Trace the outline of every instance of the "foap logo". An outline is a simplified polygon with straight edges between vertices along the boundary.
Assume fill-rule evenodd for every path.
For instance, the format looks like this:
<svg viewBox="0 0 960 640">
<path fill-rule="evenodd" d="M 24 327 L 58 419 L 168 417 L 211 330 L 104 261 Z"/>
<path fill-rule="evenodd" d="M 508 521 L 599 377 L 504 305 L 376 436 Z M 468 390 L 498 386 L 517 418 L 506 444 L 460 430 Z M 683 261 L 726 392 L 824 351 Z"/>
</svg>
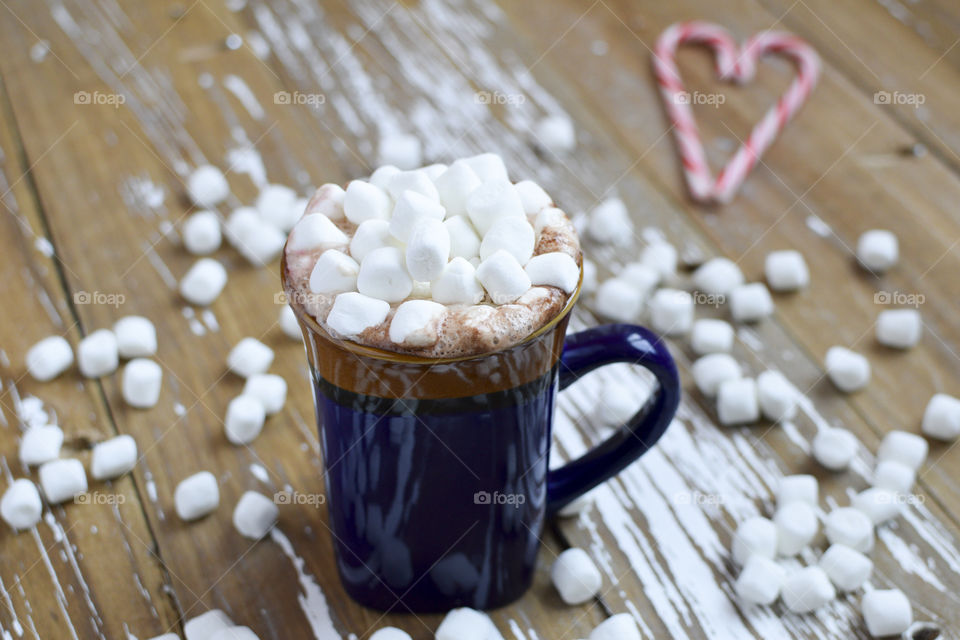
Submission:
<svg viewBox="0 0 960 640">
<path fill-rule="evenodd" d="M 474 493 L 474 504 L 479 505 L 508 505 L 518 508 L 526 502 L 526 496 L 522 494 L 504 493 L 497 491 L 492 492 L 482 491 Z"/>
<path fill-rule="evenodd" d="M 497 91 L 481 91 L 474 93 L 475 103 L 487 105 L 500 105 L 515 106 L 524 104 L 526 100 L 525 95 L 517 93 L 508 93 Z"/>
<path fill-rule="evenodd" d="M 308 93 L 297 91 L 290 92 L 286 91 L 279 91 L 274 93 L 273 99 L 275 104 L 280 105 L 303 105 L 317 107 L 325 104 L 326 100 L 325 95 L 321 93 Z"/>
<path fill-rule="evenodd" d="M 279 292 L 274 294 L 274 303 L 278 305 L 284 305 L 297 304 L 303 306 L 308 306 L 314 304 L 318 304 L 327 298 L 322 294 L 315 294 L 307 292 L 294 292 L 292 296 L 288 295 L 284 292 Z"/>
<path fill-rule="evenodd" d="M 712 106 L 716 108 L 725 103 L 725 95 L 721 93 L 704 93 L 697 91 L 691 92 L 683 91 L 678 93 L 674 94 L 674 101 L 676 104 L 701 105 Z"/>
<path fill-rule="evenodd" d="M 121 105 L 125 104 L 126 100 L 125 95 L 117 93 L 108 93 L 97 91 L 90 92 L 81 90 L 74 93 L 73 98 L 74 105 L 105 105 L 117 108 Z"/>
<path fill-rule="evenodd" d="M 909 293 L 898 291 L 877 291 L 874 296 L 874 303 L 878 305 L 891 306 L 910 306 L 917 308 L 925 303 L 925 295 L 920 293 Z"/>
<path fill-rule="evenodd" d="M 121 293 L 112 293 L 96 291 L 91 292 L 83 291 L 74 292 L 73 300 L 75 305 L 103 305 L 112 306 L 118 308 L 125 303 L 125 295 Z"/>
<path fill-rule="evenodd" d="M 726 303 L 726 296 L 723 294 L 712 294 L 699 291 L 693 291 L 691 294 L 693 301 L 696 305 L 707 306 L 718 308 Z"/>
<path fill-rule="evenodd" d="M 724 505 L 725 500 L 721 494 L 705 493 L 697 491 L 691 492 L 679 492 L 673 495 L 673 502 L 678 505 L 718 506 Z"/>
<path fill-rule="evenodd" d="M 285 491 L 279 491 L 274 494 L 274 503 L 278 505 L 303 505 L 318 508 L 325 503 L 326 499 L 325 494 L 321 493 L 303 493 L 296 491 L 283 490 Z"/>
<path fill-rule="evenodd" d="M 77 495 L 74 499 L 74 504 L 89 505 L 123 505 L 126 501 L 126 496 L 122 494 L 107 493 L 94 491 Z"/>
<path fill-rule="evenodd" d="M 874 93 L 874 103 L 880 105 L 902 105 L 911 106 L 917 108 L 925 103 L 926 99 L 925 94 L 919 93 L 906 93 L 897 91 L 891 92 L 881 90 Z"/>
</svg>

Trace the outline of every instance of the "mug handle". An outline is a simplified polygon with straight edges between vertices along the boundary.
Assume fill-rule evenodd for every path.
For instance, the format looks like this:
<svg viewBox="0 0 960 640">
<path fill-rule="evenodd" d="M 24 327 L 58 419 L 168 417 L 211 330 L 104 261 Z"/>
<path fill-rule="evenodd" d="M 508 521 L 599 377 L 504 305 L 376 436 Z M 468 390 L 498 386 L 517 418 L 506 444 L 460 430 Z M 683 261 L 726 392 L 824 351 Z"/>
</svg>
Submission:
<svg viewBox="0 0 960 640">
<path fill-rule="evenodd" d="M 602 366 L 614 363 L 639 364 L 654 374 L 659 384 L 654 401 L 645 403 L 635 415 L 613 435 L 577 459 L 548 473 L 547 514 L 554 514 L 575 499 L 618 473 L 645 453 L 663 435 L 673 418 L 680 400 L 681 387 L 675 363 L 661 338 L 645 328 L 626 324 L 611 324 L 586 330 L 567 337 L 560 360 L 559 387 L 561 391 L 579 379 L 582 375 Z"/>
</svg>

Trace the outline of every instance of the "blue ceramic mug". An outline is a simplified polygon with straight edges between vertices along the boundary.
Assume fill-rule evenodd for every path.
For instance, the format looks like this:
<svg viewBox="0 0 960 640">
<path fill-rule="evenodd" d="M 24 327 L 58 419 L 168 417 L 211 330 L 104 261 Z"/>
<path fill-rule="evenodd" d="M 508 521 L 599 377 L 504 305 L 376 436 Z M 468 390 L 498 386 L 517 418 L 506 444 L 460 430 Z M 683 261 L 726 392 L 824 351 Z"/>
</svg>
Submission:
<svg viewBox="0 0 960 640">
<path fill-rule="evenodd" d="M 675 365 L 663 342 L 645 328 L 629 325 L 607 325 L 564 337 L 578 289 L 560 315 L 520 344 L 489 354 L 462 359 L 432 360 L 383 351 L 331 337 L 296 302 L 292 305 L 301 324 L 314 385 L 315 404 L 324 458 L 327 505 L 340 578 L 347 592 L 361 604 L 383 611 L 439 612 L 463 605 L 484 610 L 504 605 L 520 597 L 530 585 L 546 517 L 623 469 L 649 449 L 666 430 L 678 406 L 680 387 Z M 577 460 L 547 471 L 555 395 L 587 372 L 603 365 L 622 362 L 638 364 L 653 372 L 660 384 L 654 398 L 613 436 Z"/>
</svg>

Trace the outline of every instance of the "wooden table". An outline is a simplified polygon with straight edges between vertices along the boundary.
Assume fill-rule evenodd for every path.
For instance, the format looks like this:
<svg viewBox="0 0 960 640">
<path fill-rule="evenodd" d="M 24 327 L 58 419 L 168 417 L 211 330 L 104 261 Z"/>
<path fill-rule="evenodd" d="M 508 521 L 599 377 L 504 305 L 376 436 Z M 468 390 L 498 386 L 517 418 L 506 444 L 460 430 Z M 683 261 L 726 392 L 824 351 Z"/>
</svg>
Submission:
<svg viewBox="0 0 960 640">
<path fill-rule="evenodd" d="M 960 190 L 960 8 L 948 0 L 917 3 L 811 0 L 485 2 L 481 0 L 403 2 L 282 0 L 150 2 L 6 0 L 0 9 L 0 173 L 2 282 L 5 301 L 0 333 L 2 484 L 28 474 L 16 457 L 23 412 L 39 401 L 68 434 L 64 454 L 89 462 L 90 444 L 122 432 L 135 436 L 143 456 L 133 473 L 112 483 L 92 482 L 89 504 L 50 507 L 34 531 L 0 533 L 0 633 L 5 638 L 151 638 L 210 608 L 220 608 L 264 638 L 366 638 L 373 629 L 393 623 L 417 638 L 431 638 L 440 616 L 381 615 L 352 604 L 337 581 L 325 510 L 285 505 L 272 538 L 251 545 L 231 528 L 230 511 L 244 490 L 319 492 L 322 467 L 302 349 L 277 327 L 278 269 L 254 269 L 226 245 L 215 256 L 230 269 L 228 288 L 207 312 L 184 305 L 174 286 L 194 260 L 180 246 L 178 225 L 190 210 L 182 185 L 191 168 L 207 161 L 227 169 L 233 195 L 220 212 L 251 203 L 264 180 L 292 185 L 304 194 L 321 182 L 341 182 L 369 173 L 381 135 L 406 130 L 422 138 L 430 162 L 490 149 L 503 153 L 514 176 L 534 177 L 572 213 L 617 193 L 631 208 L 640 238 L 623 250 L 588 247 L 605 272 L 631 258 L 658 230 L 687 255 L 728 255 L 756 280 L 770 249 L 799 248 L 811 264 L 812 286 L 799 294 L 778 296 L 775 317 L 738 332 L 737 355 L 752 371 L 780 368 L 812 401 L 793 424 L 718 429 L 713 404 L 691 389 L 668 436 L 639 463 L 597 492 L 595 505 L 581 516 L 549 526 L 534 587 L 522 601 L 491 614 L 506 639 L 580 639 L 611 613 L 631 612 L 648 638 L 866 638 L 856 593 L 806 617 L 771 608 L 744 608 L 732 595 L 731 531 L 740 519 L 773 510 L 772 492 L 780 475 L 808 471 L 820 477 L 824 510 L 866 487 L 877 443 L 891 428 L 917 432 L 925 403 L 935 391 L 958 394 Z M 769 27 L 793 31 L 815 44 L 825 61 L 821 85 L 730 206 L 708 211 L 689 203 L 650 68 L 650 46 L 667 24 L 692 17 L 720 21 L 739 38 Z M 897 585 L 910 596 L 916 619 L 935 621 L 948 639 L 960 637 L 960 449 L 939 442 L 921 471 L 917 495 L 901 518 L 878 529 L 873 586 Z M 51 333 L 73 342 L 127 314 L 145 314 L 157 324 L 165 385 L 157 408 L 142 412 L 122 403 L 117 375 L 89 382 L 73 371 L 46 385 L 26 377 L 23 358 L 30 344 Z M 276 370 L 291 383 L 289 404 L 251 447 L 232 447 L 223 437 L 224 408 L 243 383 L 224 369 L 230 346 L 249 334 L 277 349 Z M 722 93 L 726 104 L 694 106 L 715 166 L 789 81 L 786 61 L 766 60 L 755 83 L 739 89 L 716 84 L 707 52 L 684 48 L 679 61 L 691 89 Z M 563 394 L 556 433 L 559 457 L 574 456 L 602 433 L 590 416 L 597 387 L 614 379 L 645 384 L 643 374 L 605 370 Z M 567 546 L 584 546 L 604 572 L 604 593 L 588 605 L 566 608 L 549 585 L 548 568 L 555 554 Z M 926 329 L 921 345 L 905 354 L 882 348 L 872 338 L 882 291 L 920 299 Z M 215 515 L 185 524 L 172 513 L 176 482 L 203 468 L 220 477 L 222 500 Z M 865 391 L 843 397 L 823 377 L 822 356 L 833 343 L 851 346 L 870 356 L 874 377 Z M 864 447 L 850 472 L 826 473 L 808 457 L 810 438 L 824 424 L 845 426 Z M 851 249 L 862 230 L 891 228 L 901 240 L 902 263 L 880 279 L 855 268 Z M 541 151 L 530 129 L 542 116 L 566 112 L 577 124 L 578 148 L 561 156 Z M 685 339 L 671 343 L 685 376 L 692 354 Z M 578 326 L 597 322 L 581 304 Z M 876 91 L 911 97 L 879 102 Z"/>
</svg>

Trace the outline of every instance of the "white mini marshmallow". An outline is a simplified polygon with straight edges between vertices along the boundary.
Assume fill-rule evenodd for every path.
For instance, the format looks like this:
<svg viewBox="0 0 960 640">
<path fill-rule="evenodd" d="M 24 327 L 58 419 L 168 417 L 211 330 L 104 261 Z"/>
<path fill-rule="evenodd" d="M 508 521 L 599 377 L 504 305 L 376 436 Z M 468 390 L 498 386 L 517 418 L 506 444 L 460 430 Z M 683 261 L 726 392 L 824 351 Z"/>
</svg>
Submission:
<svg viewBox="0 0 960 640">
<path fill-rule="evenodd" d="M 806 287 L 809 283 L 809 270 L 802 254 L 794 250 L 773 251 L 767 255 L 765 261 L 765 276 L 770 289 L 781 292 L 795 291 Z"/>
<path fill-rule="evenodd" d="M 327 326 L 342 336 L 349 338 L 357 337 L 366 329 L 378 325 L 384 321 L 390 310 L 390 304 L 385 301 L 367 296 L 356 292 L 350 292 L 337 295 L 326 320 Z"/>
<path fill-rule="evenodd" d="M 633 283 L 621 278 L 610 278 L 600 284 L 594 297 L 593 308 L 596 313 L 606 318 L 619 322 L 629 323 L 637 321 L 642 311 L 645 300 L 644 294 Z"/>
<path fill-rule="evenodd" d="M 508 180 L 508 172 L 501 156 L 497 154 L 489 152 L 469 157 L 463 160 L 476 174 L 480 178 L 481 182 L 485 182 L 493 180 Z"/>
<path fill-rule="evenodd" d="M 634 226 L 625 204 L 620 198 L 610 198 L 601 202 L 590 212 L 587 224 L 587 233 L 594 240 L 601 243 L 622 246 L 630 244 L 633 240 L 634 234 Z"/>
<path fill-rule="evenodd" d="M 794 613 L 810 613 L 824 606 L 836 597 L 836 590 L 824 570 L 817 566 L 810 566 L 795 571 L 787 575 L 782 586 L 781 597 L 788 610 Z"/>
<path fill-rule="evenodd" d="M 840 591 L 847 592 L 853 591 L 861 587 L 871 575 L 873 567 L 872 561 L 865 555 L 853 549 L 842 544 L 832 544 L 820 558 L 818 565 L 827 574 L 831 581 Z"/>
<path fill-rule="evenodd" d="M 777 549 L 779 554 L 783 556 L 795 556 L 814 540 L 820 527 L 814 508 L 806 502 L 794 501 L 778 507 L 773 519 L 777 529 Z"/>
<path fill-rule="evenodd" d="M 132 407 L 146 409 L 156 405 L 161 391 L 163 373 L 160 365 L 153 361 L 145 358 L 137 358 L 129 361 L 123 370 L 122 379 L 122 395 L 126 403 Z"/>
<path fill-rule="evenodd" d="M 177 484 L 174 494 L 175 508 L 177 514 L 182 520 L 189 521 L 198 519 L 214 511 L 219 504 L 220 496 L 216 477 L 208 471 L 201 471 L 184 479 Z M 187 638 L 191 638 L 190 631 L 186 631 Z"/>
<path fill-rule="evenodd" d="M 916 473 L 914 469 L 896 460 L 880 460 L 873 472 L 872 486 L 898 493 L 905 494 L 910 493 L 915 483 Z"/>
<path fill-rule="evenodd" d="M 649 304 L 651 327 L 660 334 L 669 336 L 680 335 L 688 332 L 693 324 L 694 312 L 694 301 L 690 293 L 677 289 L 663 288 L 656 291 L 650 299 Z"/>
<path fill-rule="evenodd" d="M 287 251 L 304 251 L 327 250 L 333 248 L 342 248 L 350 242 L 348 236 L 325 215 L 317 213 L 304 216 L 294 227 L 287 241 Z"/>
<path fill-rule="evenodd" d="M 869 634 L 874 637 L 885 637 L 903 634 L 911 626 L 913 619 L 911 605 L 904 593 L 898 589 L 881 590 L 875 589 L 864 594 L 861 603 L 862 612 Z"/>
<path fill-rule="evenodd" d="M 735 380 L 743 377 L 740 365 L 731 355 L 724 353 L 715 353 L 703 356 L 695 361 L 691 367 L 691 373 L 695 384 L 702 394 L 711 398 L 716 396 L 720 385 L 729 380 Z"/>
<path fill-rule="evenodd" d="M 467 214 L 466 205 L 467 198 L 475 189 L 481 185 L 481 180 L 465 161 L 461 159 L 453 162 L 435 181 L 441 204 L 445 207 L 448 216 L 463 216 Z"/>
<path fill-rule="evenodd" d="M 186 621 L 184 625 L 184 632 L 186 640 L 211 640 L 214 634 L 233 627 L 234 623 L 224 612 L 218 609 L 214 609 Z"/>
<path fill-rule="evenodd" d="M 602 386 L 596 399 L 594 414 L 597 421 L 603 426 L 615 428 L 619 428 L 632 418 L 640 408 L 635 390 L 620 382 L 612 382 Z"/>
<path fill-rule="evenodd" d="M 580 279 L 580 268 L 572 257 L 563 252 L 551 252 L 532 257 L 526 265 L 525 270 L 531 281 L 531 285 L 547 285 L 556 287 L 569 294 L 575 290 Z"/>
<path fill-rule="evenodd" d="M 59 459 L 45 463 L 39 467 L 38 473 L 40 484 L 47 501 L 53 504 L 59 504 L 87 492 L 87 477 L 82 463 L 75 459 Z"/>
<path fill-rule="evenodd" d="M 233 212 L 227 220 L 225 227 L 225 234 L 227 239 L 252 265 L 260 267 L 270 262 L 279 255 L 283 248 L 286 240 L 286 234 L 278 228 L 264 221 L 256 209 L 249 207 L 241 207 Z"/>
<path fill-rule="evenodd" d="M 396 203 L 401 197 L 405 191 L 411 191 L 427 198 L 435 203 L 439 204 L 439 193 L 433 181 L 428 173 L 421 169 L 407 171 L 401 171 L 395 174 L 390 178 L 387 189 L 390 196 Z"/>
<path fill-rule="evenodd" d="M 654 291 L 661 279 L 659 272 L 648 266 L 639 262 L 633 262 L 625 265 L 617 277 L 633 284 L 644 299 L 648 298 L 649 294 Z"/>
<path fill-rule="evenodd" d="M 734 288 L 729 294 L 730 311 L 734 322 L 756 322 L 772 314 L 774 309 L 773 301 L 768 289 L 761 283 L 749 283 Z"/>
<path fill-rule="evenodd" d="M 886 271 L 896 264 L 899 253 L 897 237 L 891 231 L 874 229 L 863 233 L 859 238 L 856 251 L 859 262 L 869 271 L 879 274 Z"/>
<path fill-rule="evenodd" d="M 320 186 L 314 193 L 308 201 L 304 209 L 301 213 L 304 216 L 318 213 L 326 216 L 331 220 L 340 220 L 345 217 L 343 207 L 345 196 L 345 191 L 340 185 L 328 183 Z"/>
<path fill-rule="evenodd" d="M 598 594 L 602 585 L 602 578 L 600 573 L 590 556 L 581 548 L 570 548 L 560 553 L 552 565 L 550 573 L 553 584 L 565 603 L 569 605 L 577 605 L 589 601 Z"/>
<path fill-rule="evenodd" d="M 498 251 L 505 250 L 515 257 L 521 265 L 526 265 L 533 254 L 536 238 L 534 229 L 526 219 L 517 217 L 506 217 L 495 220 L 483 238 L 479 253 L 481 260 L 485 260 Z"/>
<path fill-rule="evenodd" d="M 303 337 L 301 328 L 297 319 L 296 314 L 290 306 L 287 304 L 282 307 L 279 317 L 278 322 L 284 334 L 293 340 L 302 341 Z"/>
<path fill-rule="evenodd" d="M 482 300 L 485 294 L 482 286 L 476 277 L 476 269 L 471 263 L 461 257 L 454 257 L 444 268 L 439 278 L 432 283 L 432 297 L 436 302 L 444 304 L 477 304 Z"/>
<path fill-rule="evenodd" d="M 119 356 L 126 359 L 155 355 L 157 348 L 157 336 L 155 327 L 149 319 L 141 316 L 126 316 L 117 321 L 112 329 L 116 337 Z"/>
<path fill-rule="evenodd" d="M 915 470 L 919 469 L 927 457 L 929 446 L 927 442 L 922 436 L 904 431 L 895 430 L 887 433 L 878 447 L 877 456 L 878 461 L 893 460 L 900 462 Z"/>
<path fill-rule="evenodd" d="M 442 205 L 426 196 L 416 192 L 407 190 L 399 196 L 390 221 L 390 231 L 392 236 L 403 242 L 408 242 L 414 230 L 421 221 L 431 219 L 437 221 L 443 221 L 445 214 L 445 210 Z"/>
<path fill-rule="evenodd" d="M 477 269 L 476 276 L 495 304 L 506 304 L 516 300 L 530 289 L 531 285 L 530 278 L 513 255 L 501 249 L 482 262 Z"/>
<path fill-rule="evenodd" d="M 663 241 L 657 241 L 648 245 L 641 251 L 640 258 L 640 263 L 657 272 L 662 280 L 668 281 L 675 277 L 678 261 L 678 253 L 676 249 L 673 245 Z"/>
<path fill-rule="evenodd" d="M 537 122 L 534 129 L 535 142 L 555 154 L 564 154 L 572 150 L 576 145 L 576 134 L 572 120 L 565 115 L 554 115 L 544 117 Z"/>
<path fill-rule="evenodd" d="M 543 188 L 535 182 L 527 180 L 516 183 L 515 187 L 521 199 L 525 213 L 529 216 L 530 215 L 538 214 L 543 209 L 551 205 L 552 200 Z"/>
<path fill-rule="evenodd" d="M 378 167 L 371 175 L 369 179 L 370 183 L 380 188 L 386 192 L 393 177 L 402 172 L 398 167 L 389 164 Z"/>
<path fill-rule="evenodd" d="M 717 410 L 719 422 L 725 426 L 747 424 L 755 422 L 760 418 L 760 411 L 755 380 L 751 378 L 743 378 L 724 381 L 720 384 L 717 391 Z"/>
<path fill-rule="evenodd" d="M 478 234 L 483 238 L 498 219 L 514 217 L 526 220 L 523 204 L 515 188 L 508 180 L 496 180 L 483 183 L 470 193 L 466 201 L 467 214 Z"/>
<path fill-rule="evenodd" d="M 217 631 L 212 635 L 207 637 L 211 640 L 259 640 L 258 636 L 248 627 L 237 626 L 233 626 L 228 628 Z"/>
<path fill-rule="evenodd" d="M 393 343 L 414 347 L 426 346 L 434 344 L 438 338 L 439 325 L 446 313 L 446 307 L 442 304 L 429 300 L 408 300 L 398 307 L 390 323 L 389 336 Z"/>
<path fill-rule="evenodd" d="M 392 627 L 385 627 L 376 631 L 370 636 L 369 640 L 412 640 L 411 636 L 402 630 Z"/>
<path fill-rule="evenodd" d="M 300 218 L 304 209 L 297 207 L 298 199 L 297 193 L 288 186 L 276 184 L 268 184 L 262 188 L 257 198 L 255 206 L 262 220 L 274 227 L 288 233 Z"/>
<path fill-rule="evenodd" d="M 735 563 L 741 566 L 745 565 L 751 556 L 757 556 L 772 559 L 776 556 L 777 548 L 777 527 L 770 519 L 757 516 L 749 518 L 738 525 L 732 541 L 732 556 Z"/>
<path fill-rule="evenodd" d="M 428 282 L 438 278 L 449 260 L 451 243 L 449 233 L 446 226 L 440 220 L 432 218 L 423 218 L 416 223 L 411 232 L 406 247 L 405 255 L 407 269 L 415 281 Z"/>
<path fill-rule="evenodd" d="M 796 416 L 799 391 L 779 371 L 767 370 L 757 375 L 757 383 L 758 399 L 763 416 L 768 420 L 775 422 L 791 420 Z"/>
<path fill-rule="evenodd" d="M 279 511 L 277 506 L 273 500 L 257 492 L 247 491 L 241 497 L 235 507 L 232 518 L 233 524 L 239 533 L 247 538 L 257 540 L 263 538 L 277 522 Z"/>
<path fill-rule="evenodd" d="M 408 297 L 413 289 L 413 281 L 406 268 L 403 252 L 395 247 L 383 247 L 372 251 L 362 261 L 357 281 L 357 288 L 361 294 L 389 302 L 398 302 Z"/>
<path fill-rule="evenodd" d="M 240 248 L 244 240 L 251 235 L 256 233 L 261 227 L 265 226 L 260 218 L 259 213 L 254 207 L 248 207 L 244 206 L 233 210 L 227 219 L 224 225 L 223 234 L 230 244 L 236 248 Z"/>
<path fill-rule="evenodd" d="M 184 246 L 191 254 L 202 256 L 207 255 L 215 251 L 221 246 L 222 238 L 221 228 L 219 219 L 215 213 L 207 209 L 193 214 L 182 224 L 182 234 Z"/>
<path fill-rule="evenodd" d="M 287 383 L 282 376 L 264 373 L 251 375 L 246 381 L 243 390 L 243 395 L 251 396 L 260 400 L 267 415 L 277 414 L 284 406 L 287 394 Z"/>
<path fill-rule="evenodd" d="M 792 502 L 797 501 L 804 502 L 816 508 L 818 501 L 819 489 L 817 480 L 814 476 L 807 474 L 797 474 L 783 477 L 780 482 L 777 491 L 776 500 L 777 506 L 783 506 Z"/>
<path fill-rule="evenodd" d="M 590 295 L 595 293 L 599 284 L 598 277 L 598 270 L 596 264 L 591 260 L 587 258 L 582 258 L 582 269 L 583 273 L 582 278 L 581 289 L 584 295 Z"/>
<path fill-rule="evenodd" d="M 880 525 L 900 515 L 902 507 L 902 498 L 895 493 L 886 489 L 872 487 L 854 496 L 851 501 L 852 507 L 863 512 L 875 525 Z"/>
<path fill-rule="evenodd" d="M 734 332 L 732 327 L 727 321 L 716 319 L 699 319 L 694 322 L 692 328 L 690 336 L 691 347 L 696 354 L 703 355 L 714 353 L 725 353 L 731 351 L 734 339 Z"/>
<path fill-rule="evenodd" d="M 231 400 L 228 405 L 224 422 L 225 434 L 228 441 L 236 445 L 247 444 L 255 440 L 262 430 L 264 424 L 266 412 L 263 404 L 257 396 L 242 394 Z"/>
<path fill-rule="evenodd" d="M 380 140 L 378 146 L 378 163 L 392 165 L 404 170 L 412 169 L 420 165 L 422 157 L 422 146 L 420 140 L 414 135 L 396 132 L 385 134 Z"/>
<path fill-rule="evenodd" d="M 850 393 L 863 388 L 869 382 L 871 371 L 869 362 L 865 356 L 841 346 L 834 346 L 828 350 L 825 359 L 827 374 L 835 386 L 843 392 Z"/>
<path fill-rule="evenodd" d="M 88 378 L 98 378 L 114 372 L 117 368 L 119 363 L 118 345 L 116 337 L 110 329 L 101 329 L 93 332 L 81 340 L 77 349 L 77 363 L 81 374 Z"/>
<path fill-rule="evenodd" d="M 123 434 L 99 443 L 93 447 L 91 462 L 91 475 L 98 480 L 110 479 L 118 477 L 132 470 L 137 463 L 137 446 L 134 438 L 129 435 Z"/>
<path fill-rule="evenodd" d="M 534 226 L 535 231 L 539 236 L 545 228 L 556 227 L 560 227 L 564 225 L 569 224 L 569 220 L 561 209 L 555 207 L 549 206 L 539 211 L 535 217 Z"/>
<path fill-rule="evenodd" d="M 766 557 L 756 555 L 749 558 L 734 585 L 735 592 L 740 599 L 748 603 L 760 605 L 769 605 L 774 603 L 779 596 L 785 576 L 785 570 L 771 559 Z"/>
<path fill-rule="evenodd" d="M 343 206 L 345 217 L 351 222 L 358 225 L 366 220 L 377 219 L 389 219 L 391 207 L 391 198 L 384 190 L 377 186 L 361 180 L 353 180 L 346 187 Z"/>
<path fill-rule="evenodd" d="M 824 467 L 833 471 L 841 471 L 847 469 L 856 455 L 859 445 L 857 438 L 847 429 L 828 427 L 818 431 L 811 444 L 811 452 L 814 458 Z"/>
<path fill-rule="evenodd" d="M 907 349 L 919 344 L 922 334 L 923 324 L 919 311 L 914 309 L 894 309 L 882 311 L 878 314 L 876 328 L 876 337 L 880 343 L 893 348 Z"/>
<path fill-rule="evenodd" d="M 941 393 L 936 393 L 929 401 L 923 416 L 921 430 L 927 436 L 940 440 L 949 441 L 957 439 L 960 434 L 960 399 Z"/>
<path fill-rule="evenodd" d="M 711 295 L 727 295 L 736 288 L 744 284 L 744 276 L 738 265 L 725 257 L 717 257 L 709 260 L 700 266 L 692 275 L 692 281 L 696 291 Z"/>
<path fill-rule="evenodd" d="M 449 235 L 451 244 L 450 253 L 450 257 L 461 257 L 469 260 L 478 256 L 481 241 L 468 218 L 464 216 L 455 216 L 446 218 L 443 222 L 444 226 L 446 227 Z"/>
<path fill-rule="evenodd" d="M 57 425 L 38 425 L 29 428 L 22 434 L 19 449 L 19 457 L 22 464 L 29 466 L 36 466 L 58 458 L 64 439 L 63 431 Z"/>
<path fill-rule="evenodd" d="M 310 292 L 324 294 L 337 293 L 356 290 L 357 279 L 360 269 L 360 265 L 355 259 L 336 249 L 329 249 L 320 256 L 312 269 L 309 281 Z"/>
<path fill-rule="evenodd" d="M 824 519 L 824 526 L 826 537 L 831 544 L 842 544 L 862 553 L 868 553 L 874 546 L 874 527 L 872 522 L 866 514 L 852 507 L 841 507 L 831 511 Z"/>
<path fill-rule="evenodd" d="M 388 220 L 372 219 L 363 222 L 358 226 L 350 242 L 349 248 L 350 254 L 357 262 L 361 262 L 371 252 L 376 249 L 389 246 L 398 246 L 399 242 L 390 234 L 390 224 Z"/>
<path fill-rule="evenodd" d="M 8 525 L 16 530 L 25 530 L 34 526 L 40 521 L 42 510 L 42 502 L 38 491 L 33 482 L 28 479 L 21 478 L 14 481 L 7 489 L 0 500 L 0 516 Z"/>
<path fill-rule="evenodd" d="M 625 613 L 621 613 L 608 618 L 592 630 L 588 640 L 642 640 L 642 636 L 632 615 Z"/>
<path fill-rule="evenodd" d="M 28 351 L 25 358 L 27 370 L 35 380 L 45 382 L 55 378 L 72 365 L 74 359 L 72 348 L 65 338 L 58 336 L 49 336 L 34 344 Z"/>
<path fill-rule="evenodd" d="M 500 636 L 493 622 L 485 613 L 465 607 L 451 610 L 446 615 L 435 633 L 435 640 L 491 640 Z"/>
<path fill-rule="evenodd" d="M 201 258 L 193 265 L 180 282 L 179 287 L 180 294 L 189 302 L 199 306 L 208 306 L 219 296 L 227 282 L 227 273 L 225 268 L 216 260 L 209 258 Z"/>
<path fill-rule="evenodd" d="M 187 190 L 192 202 L 202 207 L 211 207 L 226 199 L 230 192 L 229 185 L 223 173 L 217 167 L 210 165 L 203 165 L 195 169 L 187 179 Z"/>
<path fill-rule="evenodd" d="M 229 370 L 246 379 L 255 374 L 264 373 L 272 364 L 274 357 L 274 353 L 272 349 L 255 338 L 247 337 L 239 341 L 229 353 L 226 361 Z"/>
</svg>

